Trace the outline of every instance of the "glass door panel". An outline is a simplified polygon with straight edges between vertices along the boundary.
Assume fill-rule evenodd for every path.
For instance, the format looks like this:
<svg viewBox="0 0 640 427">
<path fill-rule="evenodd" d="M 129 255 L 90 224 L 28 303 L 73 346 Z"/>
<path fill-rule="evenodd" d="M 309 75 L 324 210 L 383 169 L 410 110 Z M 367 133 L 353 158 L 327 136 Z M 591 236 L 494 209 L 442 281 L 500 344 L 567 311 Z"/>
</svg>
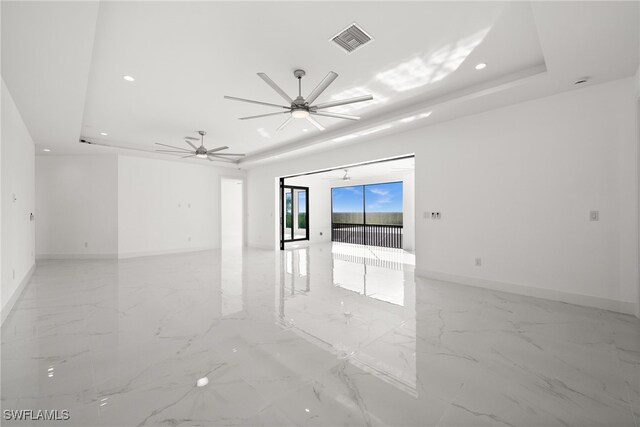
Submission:
<svg viewBox="0 0 640 427">
<path fill-rule="evenodd" d="M 293 239 L 293 190 L 289 188 L 284 188 L 284 219 L 285 223 L 284 228 L 284 240 Z"/>
<path fill-rule="evenodd" d="M 293 206 L 295 214 L 293 216 L 294 224 L 294 232 L 293 239 L 301 239 L 306 237 L 307 233 L 307 216 L 306 205 L 307 193 L 306 189 L 294 189 L 294 202 Z"/>
</svg>

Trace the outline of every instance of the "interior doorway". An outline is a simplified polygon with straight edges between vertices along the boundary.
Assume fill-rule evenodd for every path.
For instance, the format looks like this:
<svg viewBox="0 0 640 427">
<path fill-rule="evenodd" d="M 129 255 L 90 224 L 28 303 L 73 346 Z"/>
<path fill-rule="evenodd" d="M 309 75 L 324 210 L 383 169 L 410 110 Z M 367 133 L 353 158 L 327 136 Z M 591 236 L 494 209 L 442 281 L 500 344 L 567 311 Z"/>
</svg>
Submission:
<svg viewBox="0 0 640 427">
<path fill-rule="evenodd" d="M 243 246 L 244 235 L 243 230 L 243 193 L 244 183 L 242 178 L 227 178 L 223 177 L 221 180 L 221 245 L 224 247 Z"/>
<path fill-rule="evenodd" d="M 284 245 L 307 234 L 309 243 L 326 243 L 331 242 L 397 249 L 413 252 L 415 247 L 415 155 L 406 155 L 296 174 L 279 178 L 280 190 L 276 196 L 280 215 L 274 222 L 277 227 L 276 239 L 280 239 L 280 248 L 300 246 L 300 242 Z M 293 210 L 304 205 L 301 200 L 307 202 L 306 230 L 298 230 L 298 236 L 286 221 L 293 221 L 297 216 Z M 301 195 L 295 193 L 294 188 L 303 188 L 307 191 Z M 312 220 L 308 224 L 309 214 Z"/>
</svg>

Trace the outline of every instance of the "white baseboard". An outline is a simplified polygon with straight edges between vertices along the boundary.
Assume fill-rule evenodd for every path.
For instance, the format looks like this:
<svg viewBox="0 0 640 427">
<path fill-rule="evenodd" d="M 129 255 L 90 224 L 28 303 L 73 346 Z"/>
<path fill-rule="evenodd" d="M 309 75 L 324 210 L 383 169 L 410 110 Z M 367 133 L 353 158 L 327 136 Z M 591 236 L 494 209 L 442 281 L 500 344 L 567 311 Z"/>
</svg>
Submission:
<svg viewBox="0 0 640 427">
<path fill-rule="evenodd" d="M 36 260 L 61 260 L 84 259 L 90 260 L 93 259 L 117 259 L 117 254 L 89 254 L 84 253 L 84 254 L 36 254 Z"/>
<path fill-rule="evenodd" d="M 416 268 L 415 275 L 424 278 L 473 286 L 493 290 L 557 301 L 583 306 L 592 307 L 627 314 L 636 315 L 636 304 L 630 302 L 579 294 L 570 293 L 556 290 L 533 287 L 486 279 L 462 276 Z"/>
<path fill-rule="evenodd" d="M 36 266 L 35 262 L 31 267 L 18 286 L 15 290 L 13 294 L 2 309 L 0 314 L 1 318 L 0 324 L 3 324 L 6 319 L 13 308 L 15 304 L 22 294 L 34 273 Z"/>
<path fill-rule="evenodd" d="M 211 246 L 209 247 L 205 247 L 185 248 L 165 250 L 155 251 L 145 251 L 135 252 L 119 253 L 117 257 L 119 259 L 126 259 L 131 258 L 164 255 L 179 254 L 193 252 L 209 251 L 210 250 L 221 249 L 217 246 Z"/>
</svg>

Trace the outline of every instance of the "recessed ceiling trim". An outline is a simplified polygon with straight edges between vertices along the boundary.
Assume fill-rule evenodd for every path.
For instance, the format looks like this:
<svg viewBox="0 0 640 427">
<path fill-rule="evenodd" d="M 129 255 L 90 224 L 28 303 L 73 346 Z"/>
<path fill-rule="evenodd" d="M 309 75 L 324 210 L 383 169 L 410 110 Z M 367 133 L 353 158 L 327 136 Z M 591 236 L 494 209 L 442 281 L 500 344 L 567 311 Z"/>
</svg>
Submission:
<svg viewBox="0 0 640 427">
<path fill-rule="evenodd" d="M 333 139 L 364 131 L 368 129 L 402 119 L 419 111 L 428 110 L 436 112 L 438 108 L 479 98 L 501 92 L 528 83 L 533 79 L 541 78 L 547 74 L 547 66 L 543 63 L 478 85 L 471 86 L 443 96 L 434 98 L 402 109 L 397 110 L 390 114 L 381 115 L 370 119 L 361 121 L 356 124 L 331 131 L 309 138 L 300 139 L 294 142 L 248 155 L 238 162 L 245 167 L 254 162 L 270 159 L 277 155 L 290 154 L 294 151 L 300 150 L 323 143 L 328 143 Z M 350 143 L 364 140 L 354 138 Z M 371 137 L 378 136 L 374 132 Z M 407 129 L 404 126 L 401 130 Z"/>
</svg>

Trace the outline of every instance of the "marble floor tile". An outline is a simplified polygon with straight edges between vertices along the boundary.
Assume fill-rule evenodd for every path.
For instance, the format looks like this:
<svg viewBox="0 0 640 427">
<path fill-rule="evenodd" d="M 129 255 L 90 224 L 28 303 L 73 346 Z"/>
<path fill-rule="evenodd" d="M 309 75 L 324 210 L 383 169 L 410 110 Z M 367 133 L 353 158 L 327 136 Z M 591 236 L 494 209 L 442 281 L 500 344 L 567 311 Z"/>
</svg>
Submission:
<svg viewBox="0 0 640 427">
<path fill-rule="evenodd" d="M 67 260 L 38 262 L 33 278 L 1 329 L 1 402 L 3 410 L 44 409 L 69 410 L 69 421 L 36 422 L 3 420 L 2 425 L 146 426 L 158 425 L 308 426 L 640 426 L 640 321 L 633 317 L 601 310 L 414 277 L 415 257 L 400 250 L 344 244 L 320 244 L 292 248 L 282 252 L 236 247 L 213 251 L 122 260 Z M 197 380 L 205 378 L 208 382 L 199 388 Z"/>
</svg>

